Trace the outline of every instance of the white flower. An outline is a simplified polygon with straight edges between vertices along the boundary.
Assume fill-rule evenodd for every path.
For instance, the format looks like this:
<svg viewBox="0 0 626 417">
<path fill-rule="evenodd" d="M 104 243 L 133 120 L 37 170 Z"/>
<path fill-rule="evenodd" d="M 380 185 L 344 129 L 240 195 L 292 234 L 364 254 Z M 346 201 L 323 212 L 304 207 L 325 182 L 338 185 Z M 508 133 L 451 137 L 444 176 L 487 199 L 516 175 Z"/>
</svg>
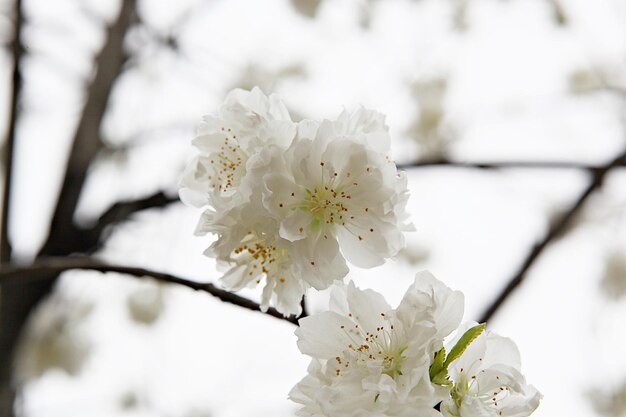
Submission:
<svg viewBox="0 0 626 417">
<path fill-rule="evenodd" d="M 441 410 L 446 417 L 485 417 L 489 416 L 522 417 L 529 416 L 538 406 L 542 396 L 534 386 L 526 384 L 525 377 L 520 373 L 521 365 L 519 352 L 514 342 L 509 339 L 491 332 L 487 332 L 480 335 L 468 348 L 461 357 L 452 363 L 449 368 L 450 379 L 454 382 L 451 398 L 442 403 Z M 459 330 L 459 335 L 464 333 Z"/>
<path fill-rule="evenodd" d="M 449 389 L 430 383 L 429 370 L 433 356 L 443 345 L 443 339 L 459 325 L 463 311 L 463 294 L 448 288 L 425 271 L 417 275 L 414 285 L 410 287 L 397 309 L 393 310 L 379 293 L 371 290 L 360 290 L 351 283 L 347 286 L 335 286 L 332 291 L 330 310 L 300 320 L 300 327 L 297 331 L 299 350 L 313 358 L 306 377 L 291 390 L 290 399 L 305 406 L 298 412 L 299 416 L 330 416 L 335 417 L 352 416 L 367 417 L 440 415 L 432 408 L 449 395 Z"/>
<path fill-rule="evenodd" d="M 300 314 L 300 299 L 309 287 L 322 290 L 347 274 L 346 258 L 357 266 L 370 267 L 381 264 L 404 246 L 403 231 L 409 229 L 405 207 L 408 197 L 405 175 L 397 173 L 395 164 L 388 158 L 389 138 L 383 115 L 362 108 L 353 113 L 343 112 L 336 121 L 317 122 L 305 120 L 296 125 L 292 122 L 284 105 L 274 96 L 267 97 L 257 87 L 251 91 L 235 90 L 229 94 L 217 117 L 206 116 L 193 143 L 201 153 L 188 167 L 181 182 L 180 196 L 183 202 L 205 208 L 195 234 L 217 234 L 218 240 L 204 253 L 216 259 L 225 272 L 222 282 L 227 289 L 236 291 L 242 288 L 263 284 L 261 307 L 266 310 L 272 303 L 283 314 Z"/>
<path fill-rule="evenodd" d="M 250 187 L 241 187 L 245 181 L 248 161 L 265 146 L 274 144 L 286 148 L 291 143 L 296 131 L 296 124 L 292 122 L 286 107 L 275 95 L 265 96 L 261 90 L 256 87 L 250 91 L 236 89 L 230 92 L 220 109 L 219 116 L 204 116 L 193 144 L 201 152 L 188 166 L 181 181 L 180 195 L 182 200 L 188 204 L 200 207 L 216 204 L 216 200 L 224 199 L 229 200 L 239 193 L 245 200 Z"/>
<path fill-rule="evenodd" d="M 165 291 L 162 284 L 148 281 L 138 283 L 137 288 L 132 291 L 127 297 L 126 302 L 130 318 L 135 322 L 146 325 L 150 325 L 157 321 L 162 314 L 165 308 Z"/>
<path fill-rule="evenodd" d="M 606 264 L 603 278 L 601 282 L 601 288 L 607 296 L 614 300 L 618 300 L 626 295 L 626 257 L 623 252 L 623 250 L 616 250 L 608 255 L 606 259 Z"/>
<path fill-rule="evenodd" d="M 91 348 L 83 333 L 86 320 L 93 309 L 93 305 L 88 302 L 75 300 L 59 293 L 55 293 L 39 305 L 32 314 L 20 339 L 15 360 L 15 378 L 19 384 L 39 377 L 49 370 L 55 368 L 64 371 L 71 376 L 79 373 L 91 352 Z"/>
<path fill-rule="evenodd" d="M 331 244 L 309 247 L 300 242 L 293 242 L 280 238 L 278 231 L 278 223 L 270 217 L 258 215 L 259 208 L 251 204 L 245 204 L 226 212 L 218 213 L 206 211 L 199 225 L 200 233 L 212 232 L 218 234 L 218 240 L 207 250 L 206 254 L 216 258 L 220 267 L 226 271 L 221 281 L 225 288 L 234 291 L 263 284 L 261 307 L 265 311 L 271 302 L 281 313 L 298 315 L 302 312 L 300 302 L 307 288 L 325 289 L 329 287 L 333 281 L 346 275 L 348 270 L 336 247 Z"/>
<path fill-rule="evenodd" d="M 310 247 L 329 241 L 338 241 L 341 251 L 347 260 L 360 267 L 373 267 L 381 264 L 388 258 L 395 255 L 405 245 L 402 231 L 410 228 L 403 223 L 407 218 L 405 207 L 408 196 L 405 176 L 397 171 L 395 164 L 388 158 L 389 138 L 382 114 L 362 109 L 350 114 L 344 111 L 334 123 L 328 120 L 318 123 L 310 121 L 300 122 L 297 137 L 287 152 L 275 153 L 272 162 L 273 170 L 264 176 L 265 186 L 263 205 L 280 223 L 280 237 L 292 241 L 305 240 Z"/>
</svg>

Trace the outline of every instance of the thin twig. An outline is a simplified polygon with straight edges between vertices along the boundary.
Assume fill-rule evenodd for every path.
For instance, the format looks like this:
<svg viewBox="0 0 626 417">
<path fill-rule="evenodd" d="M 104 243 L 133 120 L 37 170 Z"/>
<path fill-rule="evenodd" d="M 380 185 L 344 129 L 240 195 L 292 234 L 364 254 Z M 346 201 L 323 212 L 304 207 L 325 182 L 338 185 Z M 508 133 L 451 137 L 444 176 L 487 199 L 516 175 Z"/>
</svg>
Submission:
<svg viewBox="0 0 626 417">
<path fill-rule="evenodd" d="M 446 167 L 464 169 L 479 169 L 483 170 L 514 169 L 518 168 L 527 169 L 573 169 L 589 171 L 595 173 L 603 171 L 606 167 L 571 161 L 512 161 L 490 162 L 464 162 L 441 159 L 442 160 L 423 161 L 397 165 L 398 169 L 404 170 L 421 168 L 438 167 Z M 626 162 L 620 162 L 615 167 L 622 167 L 626 166 Z"/>
<path fill-rule="evenodd" d="M 202 291 L 210 294 L 225 302 L 247 309 L 261 312 L 260 305 L 253 301 L 217 287 L 210 283 L 201 283 L 189 280 L 169 274 L 136 267 L 110 265 L 88 257 L 60 257 L 56 258 L 43 258 L 28 266 L 15 266 L 11 265 L 0 268 L 0 284 L 12 283 L 44 279 L 52 275 L 57 275 L 69 270 L 90 270 L 104 273 L 109 272 L 124 274 L 140 278 L 152 278 L 161 282 L 179 285 L 198 291 Z M 270 308 L 263 313 L 297 325 L 297 318 L 293 316 L 285 317 L 274 308 Z"/>
<path fill-rule="evenodd" d="M 152 195 L 134 200 L 121 201 L 114 204 L 102 214 L 94 225 L 86 229 L 81 228 L 76 231 L 82 235 L 83 248 L 80 253 L 92 253 L 98 249 L 102 241 L 106 238 L 105 233 L 108 227 L 122 222 L 128 219 L 134 214 L 141 211 L 154 208 L 163 208 L 179 201 L 178 197 L 172 197 L 167 195 L 161 191 L 159 191 Z"/>
<path fill-rule="evenodd" d="M 12 87 L 8 130 L 4 146 L 4 184 L 2 202 L 2 215 L 0 227 L 0 263 L 8 262 L 11 257 L 11 246 L 8 237 L 9 212 L 11 188 L 13 169 L 13 161 L 14 147 L 17 131 L 17 120 L 19 116 L 19 102 L 22 88 L 21 61 L 23 52 L 23 48 L 21 36 L 23 23 L 22 0 L 15 0 L 14 15 L 13 38 L 11 46 L 12 59 L 13 63 L 12 74 Z"/>
<path fill-rule="evenodd" d="M 592 179 L 590 183 L 574 203 L 568 212 L 563 215 L 559 220 L 552 225 L 543 239 L 532 248 L 513 277 L 504 288 L 483 314 L 478 322 L 486 322 L 493 316 L 512 293 L 523 281 L 526 277 L 528 272 L 545 249 L 554 241 L 559 238 L 567 231 L 567 227 L 574 218 L 581 210 L 585 203 L 595 190 L 600 188 L 607 174 L 614 168 L 623 165 L 626 161 L 626 151 L 625 151 L 609 163 L 597 170 L 592 171 Z"/>
</svg>

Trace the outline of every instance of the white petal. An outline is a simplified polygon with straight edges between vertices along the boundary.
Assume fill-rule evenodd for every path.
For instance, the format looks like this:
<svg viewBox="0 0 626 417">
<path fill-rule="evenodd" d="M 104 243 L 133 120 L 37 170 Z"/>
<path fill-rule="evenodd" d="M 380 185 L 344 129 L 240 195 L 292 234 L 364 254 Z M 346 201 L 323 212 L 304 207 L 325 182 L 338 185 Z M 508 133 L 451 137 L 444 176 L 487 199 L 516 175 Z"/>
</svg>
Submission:
<svg viewBox="0 0 626 417">
<path fill-rule="evenodd" d="M 300 188 L 291 179 L 284 175 L 280 174 L 268 174 L 263 177 L 263 181 L 265 185 L 265 189 L 263 197 L 263 205 L 275 218 L 281 221 L 291 214 L 292 210 L 302 198 Z"/>
<path fill-rule="evenodd" d="M 247 276 L 248 269 L 246 265 L 241 265 L 231 268 L 220 280 L 226 289 L 237 291 L 244 287 L 256 277 Z"/>
<path fill-rule="evenodd" d="M 363 241 L 358 239 L 358 235 L 356 236 L 346 229 L 341 227 L 337 229 L 337 236 L 340 243 L 341 250 L 346 259 L 354 265 L 364 268 L 370 268 L 381 265 L 385 262 L 385 258 L 375 251 L 368 245 L 363 243 Z"/>
<path fill-rule="evenodd" d="M 369 289 L 365 290 L 358 289 L 351 280 L 347 288 L 347 299 L 350 313 L 352 314 L 354 320 L 358 323 L 365 329 L 371 333 L 375 333 L 377 327 L 383 327 L 386 321 L 384 314 L 388 312 L 391 308 L 380 293 Z"/>
<path fill-rule="evenodd" d="M 276 300 L 275 303 L 276 309 L 285 315 L 294 315 L 298 316 L 302 312 L 301 301 L 306 289 L 299 277 L 285 275 L 284 280 L 282 281 L 278 280 L 274 288 L 274 292 Z"/>
<path fill-rule="evenodd" d="M 292 251 L 295 270 L 295 274 L 319 291 L 327 288 L 336 280 L 342 279 L 348 273 L 348 269 L 344 259 L 339 252 L 337 241 L 331 237 L 324 238 L 323 236 L 317 240 L 311 239 L 304 239 L 293 243 L 291 251 Z"/>
<path fill-rule="evenodd" d="M 307 139 L 312 140 L 316 136 L 318 129 L 320 125 L 320 121 L 304 119 L 298 123 L 298 129 L 297 134 L 298 138 L 303 139 Z"/>
<path fill-rule="evenodd" d="M 458 327 L 463 317 L 464 305 L 464 295 L 459 291 L 452 290 L 436 278 L 428 271 L 423 271 L 416 274 L 415 282 L 413 288 L 418 291 L 433 295 L 434 305 L 433 315 L 435 320 L 438 331 L 438 337 L 443 338 L 449 335 L 452 331 Z"/>
<path fill-rule="evenodd" d="M 333 312 L 327 311 L 300 319 L 299 322 L 300 326 L 295 333 L 298 338 L 298 347 L 303 354 L 320 359 L 329 359 L 334 358 L 339 355 L 353 342 L 346 330 L 354 325 L 348 318 Z"/>
<path fill-rule="evenodd" d="M 295 209 L 280 223 L 280 235 L 281 237 L 290 241 L 294 241 L 302 239 L 306 237 L 310 229 L 311 217 L 310 213 L 300 209 Z"/>
</svg>

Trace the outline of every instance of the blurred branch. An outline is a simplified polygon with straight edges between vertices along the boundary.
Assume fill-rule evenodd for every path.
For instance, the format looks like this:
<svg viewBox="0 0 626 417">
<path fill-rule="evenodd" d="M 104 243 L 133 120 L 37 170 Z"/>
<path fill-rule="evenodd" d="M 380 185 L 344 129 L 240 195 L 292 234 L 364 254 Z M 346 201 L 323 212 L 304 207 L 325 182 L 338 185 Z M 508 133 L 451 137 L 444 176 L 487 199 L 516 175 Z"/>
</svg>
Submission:
<svg viewBox="0 0 626 417">
<path fill-rule="evenodd" d="M 161 191 L 141 199 L 117 202 L 101 215 L 96 224 L 91 228 L 82 230 L 82 232 L 89 236 L 89 246 L 84 250 L 89 251 L 96 247 L 103 233 L 108 226 L 127 220 L 133 214 L 137 212 L 153 208 L 160 208 L 179 201 L 178 197 L 172 197 L 168 196 Z"/>
<path fill-rule="evenodd" d="M 125 60 L 124 47 L 124 37 L 129 28 L 136 18 L 135 0 L 124 0 L 118 18 L 108 29 L 105 44 L 95 59 L 96 74 L 87 91 L 87 99 L 74 138 L 66 168 L 65 174 L 51 223 L 49 236 L 41 251 L 42 255 L 64 255 L 83 249 L 83 236 L 77 231 L 73 221 L 75 211 L 89 166 L 101 147 L 100 134 L 100 128 L 111 94 L 114 83 L 122 71 Z"/>
<path fill-rule="evenodd" d="M 9 125 L 3 151 L 4 184 L 2 200 L 2 209 L 0 229 L 0 263 L 9 262 L 11 257 L 11 248 L 8 236 L 9 211 L 13 168 L 14 145 L 17 132 L 17 122 L 19 111 L 19 100 L 22 88 L 21 61 L 23 52 L 22 37 L 22 27 L 24 23 L 22 0 L 15 0 L 14 9 L 13 39 L 11 45 L 11 51 L 13 64 L 12 73 L 12 89 L 10 103 Z M 15 394 L 10 382 L 11 378 L 11 357 L 12 347 L 15 342 L 12 337 L 17 335 L 8 331 L 2 326 L 0 330 L 0 417 L 11 417 L 13 413 L 13 402 Z M 7 301 L 6 289 L 3 285 L 0 289 L 0 319 L 11 313 L 12 303 Z M 9 321 L 8 330 L 13 329 Z M 4 323 L 0 320 L 0 325 Z"/>
<path fill-rule="evenodd" d="M 7 266 L 0 268 L 0 283 L 4 284 L 28 281 L 34 281 L 71 270 L 90 270 L 104 273 L 109 272 L 124 274 L 140 278 L 152 278 L 160 282 L 180 285 L 198 291 L 206 292 L 223 301 L 249 310 L 261 312 L 260 305 L 253 301 L 217 287 L 210 283 L 200 283 L 182 278 L 173 275 L 145 269 L 144 268 L 110 265 L 94 259 L 85 257 L 60 257 L 58 258 L 43 258 L 28 266 Z M 297 318 L 293 316 L 285 317 L 272 307 L 263 313 L 297 325 Z"/>
<path fill-rule="evenodd" d="M 548 2 L 551 6 L 553 10 L 553 13 L 555 21 L 561 26 L 567 25 L 568 21 L 566 15 L 566 14 L 560 0 L 549 0 Z"/>
<path fill-rule="evenodd" d="M 465 169 L 481 169 L 486 170 L 509 169 L 519 168 L 530 169 L 576 169 L 589 171 L 595 173 L 599 173 L 606 170 L 606 166 L 589 165 L 584 163 L 563 161 L 513 161 L 491 162 L 460 162 L 443 159 L 438 160 L 420 161 L 414 163 L 402 164 L 397 165 L 398 169 L 404 170 L 413 169 L 435 167 L 445 167 Z M 621 161 L 613 167 L 626 167 L 626 161 Z"/>
<path fill-rule="evenodd" d="M 87 99 L 82 111 L 69 156 L 63 181 L 51 223 L 48 238 L 40 253 L 47 255 L 55 254 L 62 255 L 84 249 L 85 235 L 80 234 L 73 221 L 74 214 L 89 166 L 101 146 L 100 137 L 100 127 L 111 93 L 114 82 L 121 72 L 125 58 L 123 47 L 125 34 L 134 20 L 136 13 L 134 0 L 123 0 L 118 18 L 107 30 L 106 40 L 95 60 L 96 73 L 87 90 Z M 2 282 L 0 296 L 0 417 L 9 417 L 13 415 L 13 405 L 15 393 L 10 380 L 13 351 L 23 325 L 32 309 L 52 289 L 57 275 L 52 272 L 35 281 Z"/>
<path fill-rule="evenodd" d="M 615 167 L 622 166 L 626 163 L 626 150 L 616 158 L 604 166 L 592 171 L 592 179 L 590 183 L 568 211 L 556 222 L 552 225 L 543 239 L 533 247 L 524 260 L 519 269 L 509 282 L 483 314 L 478 322 L 484 322 L 492 318 L 501 306 L 526 277 L 528 272 L 546 248 L 554 241 L 561 237 L 567 231 L 567 227 L 570 223 L 581 210 L 588 199 L 596 190 L 600 188 L 607 174 Z"/>
<path fill-rule="evenodd" d="M 0 263 L 8 262 L 11 257 L 11 248 L 8 236 L 8 224 L 10 199 L 13 168 L 13 164 L 14 144 L 16 139 L 17 129 L 17 121 L 19 113 L 19 98 L 21 94 L 22 85 L 21 66 L 21 60 L 24 49 L 22 44 L 21 33 L 24 20 L 22 10 L 22 0 L 15 0 L 14 13 L 13 39 L 11 45 L 11 52 L 13 65 L 12 72 L 12 89 L 10 101 L 10 109 L 8 129 L 3 151 L 4 184 L 2 202 L 2 215 L 0 227 Z"/>
<path fill-rule="evenodd" d="M 605 91 L 616 95 L 620 98 L 624 100 L 626 100 L 626 87 L 621 86 L 608 83 L 603 87 Z"/>
</svg>

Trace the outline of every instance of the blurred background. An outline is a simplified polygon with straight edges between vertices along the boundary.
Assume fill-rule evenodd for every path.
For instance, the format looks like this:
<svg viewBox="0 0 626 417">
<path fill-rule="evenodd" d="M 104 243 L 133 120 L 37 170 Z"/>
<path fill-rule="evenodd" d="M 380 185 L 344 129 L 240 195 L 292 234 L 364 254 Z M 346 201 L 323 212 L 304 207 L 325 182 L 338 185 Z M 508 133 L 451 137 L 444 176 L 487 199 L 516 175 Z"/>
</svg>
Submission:
<svg viewBox="0 0 626 417">
<path fill-rule="evenodd" d="M 186 0 L 114 1 L 92 0 L 0 0 L 0 136 L 2 140 L 3 212 L 0 237 L 0 415 L 43 417 L 126 416 L 201 417 L 293 416 L 297 407 L 286 399 L 290 388 L 304 376 L 308 361 L 296 348 L 293 324 L 222 302 L 208 294 L 111 273 L 76 271 L 62 273 L 28 266 L 40 258 L 85 254 L 115 265 L 142 267 L 201 282 L 217 282 L 215 263 L 201 254 L 212 238 L 192 236 L 200 211 L 180 204 L 176 187 L 184 166 L 195 152 L 190 143 L 201 115 L 215 112 L 230 88 L 258 86 L 283 97 L 294 119 L 334 117 L 343 109 L 364 105 L 387 115 L 395 160 L 409 174 L 409 209 L 417 231 L 407 235 L 408 247 L 394 260 L 373 270 L 351 269 L 349 279 L 381 292 L 396 305 L 418 270 L 428 269 L 450 286 L 466 293 L 466 320 L 489 319 L 489 328 L 518 342 L 525 375 L 545 396 L 535 416 L 626 416 L 626 51 L 626 2 L 619 0 Z M 324 310 L 328 294 L 311 293 L 307 301 L 310 312 Z M 258 300 L 256 291 L 243 291 L 242 296 Z"/>
</svg>

